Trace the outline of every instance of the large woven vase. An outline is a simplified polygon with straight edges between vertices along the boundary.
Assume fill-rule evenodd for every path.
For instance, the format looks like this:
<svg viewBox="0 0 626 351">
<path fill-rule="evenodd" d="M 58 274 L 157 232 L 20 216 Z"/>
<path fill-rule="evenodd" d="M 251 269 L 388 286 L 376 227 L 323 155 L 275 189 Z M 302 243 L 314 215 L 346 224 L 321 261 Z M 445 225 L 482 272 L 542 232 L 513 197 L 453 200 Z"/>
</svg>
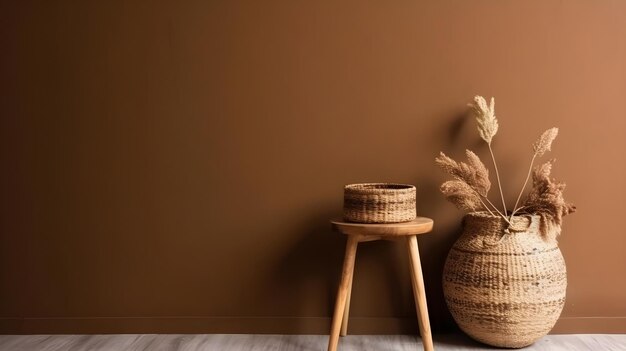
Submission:
<svg viewBox="0 0 626 351">
<path fill-rule="evenodd" d="M 452 247 L 444 267 L 443 282 L 444 295 L 449 309 L 460 328 L 473 339 L 496 347 L 517 348 L 528 346 L 547 334 L 554 327 L 564 305 L 567 284 L 565 262 L 554 238 L 542 238 L 538 231 L 539 216 L 515 216 L 511 222 L 517 231 L 504 232 L 509 226 L 502 218 L 478 211 L 465 216 L 463 234 Z"/>
</svg>

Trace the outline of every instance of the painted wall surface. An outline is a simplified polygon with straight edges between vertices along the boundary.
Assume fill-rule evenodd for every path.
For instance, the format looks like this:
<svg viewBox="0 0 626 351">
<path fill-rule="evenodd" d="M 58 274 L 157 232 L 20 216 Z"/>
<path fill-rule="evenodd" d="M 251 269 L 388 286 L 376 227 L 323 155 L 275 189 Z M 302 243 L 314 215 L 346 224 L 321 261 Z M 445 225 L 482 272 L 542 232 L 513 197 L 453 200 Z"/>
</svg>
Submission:
<svg viewBox="0 0 626 351">
<path fill-rule="evenodd" d="M 487 161 L 489 156 L 465 107 L 474 95 L 496 96 L 500 130 L 493 144 L 499 162 L 506 200 L 511 207 L 525 176 L 533 142 L 543 130 L 557 125 L 562 130 L 549 157 L 557 157 L 554 176 L 567 182 L 566 198 L 578 204 L 578 212 L 566 218 L 560 243 L 569 271 L 568 301 L 556 330 L 568 332 L 626 332 L 626 238 L 624 226 L 626 165 L 626 2 L 622 1 L 128 1 L 1 1 L 0 15 L 0 331 L 7 333 L 96 332 L 166 332 L 327 333 L 346 239 L 330 230 L 328 219 L 341 213 L 343 184 L 378 180 L 410 183 L 418 186 L 418 213 L 435 219 L 435 230 L 419 240 L 433 329 L 440 331 L 455 328 L 442 297 L 441 276 L 445 256 L 459 232 L 462 215 L 438 193 L 438 185 L 447 177 L 433 165 L 439 150 L 459 159 L 467 147 Z M 363 243 L 357 257 L 350 325 L 355 333 L 409 332 L 416 330 L 406 250 L 396 242 Z"/>
</svg>

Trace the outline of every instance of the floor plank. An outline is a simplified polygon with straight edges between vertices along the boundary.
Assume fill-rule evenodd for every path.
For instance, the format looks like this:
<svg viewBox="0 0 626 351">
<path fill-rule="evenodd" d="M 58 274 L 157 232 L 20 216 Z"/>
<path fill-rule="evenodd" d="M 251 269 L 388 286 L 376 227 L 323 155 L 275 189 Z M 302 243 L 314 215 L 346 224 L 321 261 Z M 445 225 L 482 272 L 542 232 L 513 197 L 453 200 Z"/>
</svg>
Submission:
<svg viewBox="0 0 626 351">
<path fill-rule="evenodd" d="M 328 336 L 310 335 L 246 335 L 209 334 L 205 335 L 0 335 L 0 350 L 5 351 L 141 351 L 145 350 L 166 351 L 305 351 L 311 350 L 320 351 L 327 349 Z M 550 351 L 626 351 L 626 335 L 581 335 L 549 335 L 523 351 Z M 421 338 L 409 335 L 350 335 L 340 339 L 339 351 L 413 351 L 422 349 Z M 435 350 L 443 351 L 497 350 L 497 349 L 480 344 L 462 335 L 434 335 Z"/>
</svg>

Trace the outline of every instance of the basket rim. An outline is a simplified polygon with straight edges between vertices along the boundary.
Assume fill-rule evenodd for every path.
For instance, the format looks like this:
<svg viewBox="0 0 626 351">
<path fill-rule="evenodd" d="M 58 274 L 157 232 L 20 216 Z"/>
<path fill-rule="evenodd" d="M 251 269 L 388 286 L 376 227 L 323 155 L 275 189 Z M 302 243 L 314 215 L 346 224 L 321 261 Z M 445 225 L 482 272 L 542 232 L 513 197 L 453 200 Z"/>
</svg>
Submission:
<svg viewBox="0 0 626 351">
<path fill-rule="evenodd" d="M 501 216 L 497 214 L 493 214 L 493 215 L 486 211 L 472 211 L 474 212 L 469 212 L 464 215 L 464 217 L 470 217 L 488 219 L 496 219 L 503 220 Z M 524 218 L 531 217 L 539 221 L 540 217 L 538 214 L 533 214 L 522 212 L 518 212 L 512 217 L 516 219 L 519 218 Z M 506 218 L 510 217 L 508 214 Z"/>
<path fill-rule="evenodd" d="M 356 183 L 352 184 L 344 185 L 344 190 L 353 193 L 371 194 L 390 193 L 399 193 L 415 191 L 416 187 L 410 184 L 396 183 Z"/>
</svg>

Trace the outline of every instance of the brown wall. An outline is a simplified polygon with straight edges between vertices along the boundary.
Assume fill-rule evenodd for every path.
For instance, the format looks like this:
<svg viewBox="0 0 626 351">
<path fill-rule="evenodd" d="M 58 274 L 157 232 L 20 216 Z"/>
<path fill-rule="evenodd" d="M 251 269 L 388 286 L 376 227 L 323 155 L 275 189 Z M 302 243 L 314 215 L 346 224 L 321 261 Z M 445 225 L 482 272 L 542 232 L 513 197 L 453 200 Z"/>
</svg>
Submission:
<svg viewBox="0 0 626 351">
<path fill-rule="evenodd" d="M 446 253 L 458 233 L 462 214 L 445 201 L 436 189 L 445 177 L 432 163 L 440 149 L 458 157 L 467 146 L 487 158 L 472 121 L 463 114 L 473 94 L 496 95 L 500 130 L 494 144 L 510 206 L 524 178 L 532 142 L 546 128 L 558 125 L 562 130 L 551 155 L 559 158 L 554 174 L 568 182 L 567 196 L 580 210 L 566 220 L 560 243 L 569 268 L 568 300 L 556 332 L 626 332 L 626 237 L 622 217 L 625 211 L 626 87 L 626 2 L 620 1 L 128 1 L 113 1 L 3 1 L 0 10 L 1 207 L 0 212 L 0 331 L 8 333 L 92 332 L 220 332 L 325 333 L 328 328 L 345 239 L 329 230 L 327 219 L 341 211 L 342 185 L 362 181 L 406 182 L 418 185 L 418 213 L 436 219 L 436 230 L 420 240 L 433 327 L 440 332 L 454 327 L 441 296 L 440 277 Z M 414 313 L 405 249 L 393 243 L 363 244 L 357 261 L 352 310 L 354 333 L 414 331 Z"/>
</svg>

